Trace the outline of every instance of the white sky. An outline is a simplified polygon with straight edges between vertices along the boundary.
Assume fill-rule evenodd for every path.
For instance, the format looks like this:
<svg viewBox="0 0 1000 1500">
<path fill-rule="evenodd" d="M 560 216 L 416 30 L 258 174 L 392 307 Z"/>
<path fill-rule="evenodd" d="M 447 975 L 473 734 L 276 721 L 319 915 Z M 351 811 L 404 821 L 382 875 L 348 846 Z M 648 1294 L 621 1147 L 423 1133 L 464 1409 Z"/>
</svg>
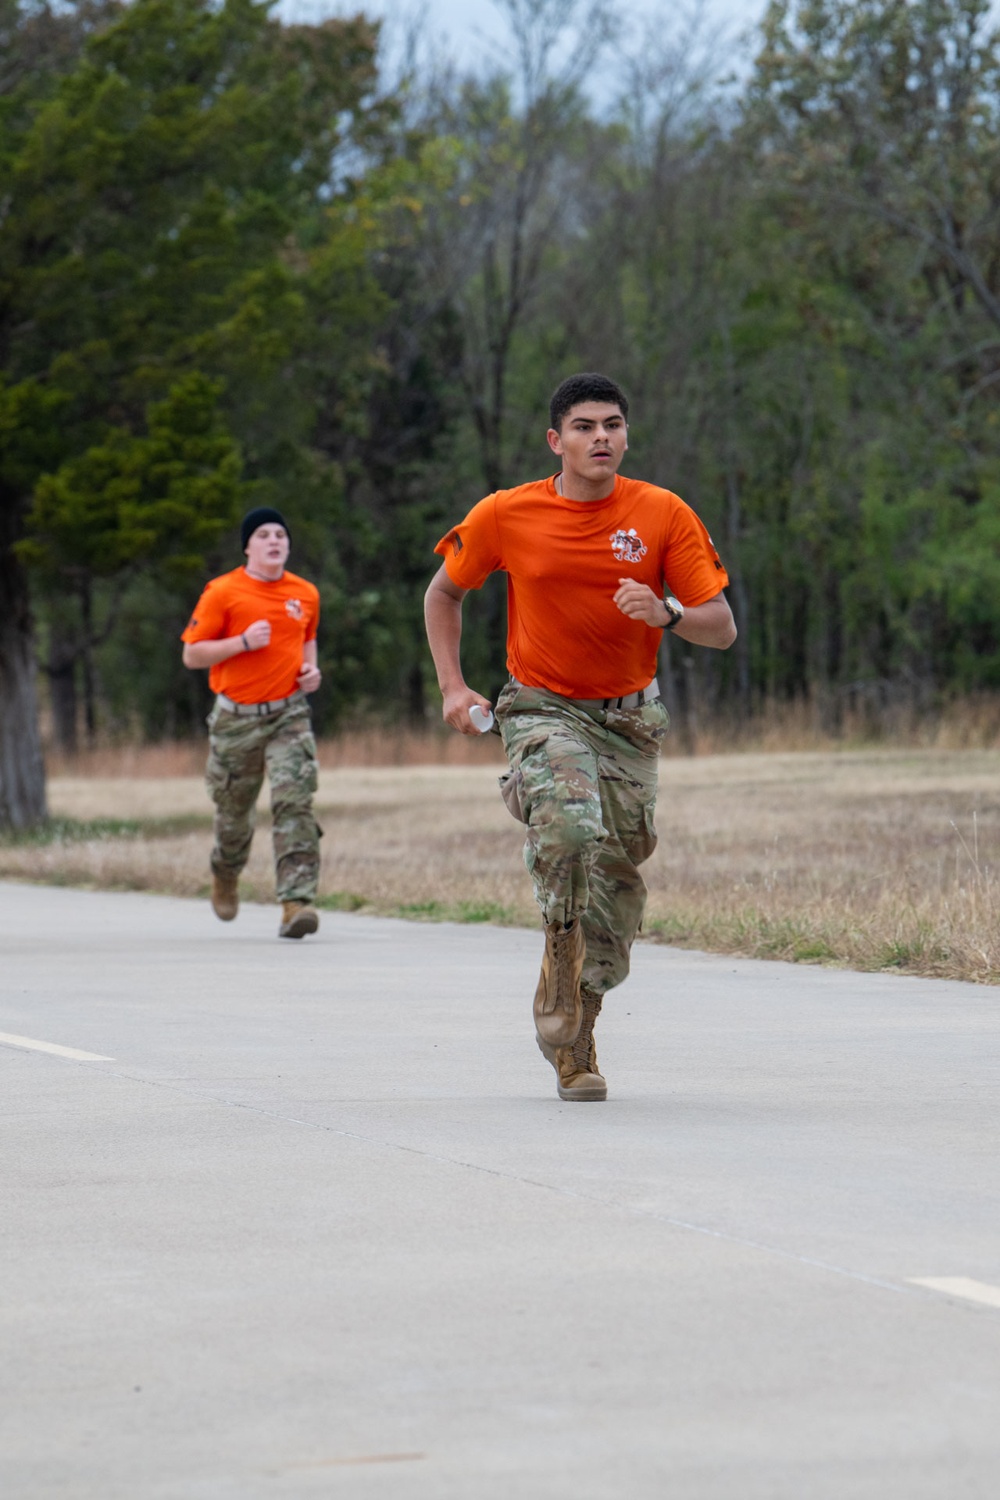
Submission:
<svg viewBox="0 0 1000 1500">
<path fill-rule="evenodd" d="M 504 58 L 505 24 L 492 0 L 280 0 L 280 11 L 289 18 L 315 19 L 327 14 L 353 14 L 360 10 L 383 17 L 387 23 L 387 42 L 417 21 L 433 44 L 463 67 L 476 67 L 476 63 Z M 718 48 L 722 72 L 738 67 L 740 56 L 739 38 L 762 17 L 767 0 L 701 0 L 708 26 L 721 28 L 725 46 Z M 637 36 L 644 18 L 655 22 L 657 29 L 673 30 L 697 0 L 616 0 L 611 0 L 626 30 Z"/>
<path fill-rule="evenodd" d="M 409 6 L 406 0 L 373 0 L 367 8 L 385 15 L 390 20 L 415 13 L 424 15 L 436 34 L 453 49 L 458 60 L 474 62 L 482 53 L 489 39 L 496 38 L 500 49 L 504 35 L 504 22 L 492 0 L 425 0 L 424 4 Z M 766 0 L 705 0 L 704 8 L 710 21 L 723 24 L 733 37 L 764 14 Z M 617 7 L 619 14 L 637 18 L 642 14 L 663 18 L 664 24 L 669 24 L 688 7 L 665 0 L 639 0 L 638 4 L 620 3 Z"/>
</svg>

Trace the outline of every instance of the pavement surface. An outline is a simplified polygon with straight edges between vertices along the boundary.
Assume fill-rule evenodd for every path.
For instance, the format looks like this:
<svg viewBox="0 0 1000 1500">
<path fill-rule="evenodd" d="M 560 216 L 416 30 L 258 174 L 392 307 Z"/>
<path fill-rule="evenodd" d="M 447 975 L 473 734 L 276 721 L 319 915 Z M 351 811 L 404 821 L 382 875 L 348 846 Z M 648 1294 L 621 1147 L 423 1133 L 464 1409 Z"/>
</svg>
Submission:
<svg viewBox="0 0 1000 1500">
<path fill-rule="evenodd" d="M 316 938 L 278 942 L 276 909 L 247 906 L 229 926 L 192 901 L 0 884 L 0 1255 L 0 1493 L 8 1500 L 301 1500 L 338 1496 L 420 1500 L 920 1500 L 996 1496 L 1000 1483 L 1000 995 L 975 986 L 728 959 L 640 944 L 631 980 L 609 1000 L 598 1032 L 608 1103 L 562 1104 L 534 1043 L 529 1013 L 540 951 L 539 933 L 325 915 Z"/>
</svg>

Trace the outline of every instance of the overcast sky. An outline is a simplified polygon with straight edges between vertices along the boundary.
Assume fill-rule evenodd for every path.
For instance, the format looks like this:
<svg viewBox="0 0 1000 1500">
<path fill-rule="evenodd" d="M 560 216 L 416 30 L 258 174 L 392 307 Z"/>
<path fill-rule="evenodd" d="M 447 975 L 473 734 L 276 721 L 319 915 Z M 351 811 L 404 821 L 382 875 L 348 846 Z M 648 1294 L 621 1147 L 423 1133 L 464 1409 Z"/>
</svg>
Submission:
<svg viewBox="0 0 1000 1500">
<path fill-rule="evenodd" d="M 352 0 L 281 0 L 281 12 L 290 18 L 314 19 L 326 14 L 353 14 L 360 10 L 386 18 L 390 34 L 410 21 L 419 17 L 436 44 L 463 66 L 474 66 L 492 52 L 495 59 L 503 56 L 505 31 L 504 21 L 491 0 Z M 738 61 L 737 38 L 762 17 L 767 0 L 702 0 L 708 23 L 722 27 L 731 56 L 724 61 L 731 67 Z M 643 16 L 651 18 L 666 31 L 676 28 L 679 17 L 690 10 L 690 5 L 663 0 L 617 0 L 616 12 L 636 25 Z"/>
<path fill-rule="evenodd" d="M 392 18 L 403 14 L 424 13 L 436 32 L 451 45 L 458 59 L 474 61 L 483 51 L 485 38 L 496 38 L 501 44 L 505 33 L 504 22 L 492 0 L 426 0 L 425 4 L 414 7 L 406 0 L 373 0 L 369 8 Z M 705 0 L 705 10 L 712 20 L 724 24 L 732 36 L 751 25 L 763 14 L 766 0 Z M 643 13 L 663 18 L 665 26 L 672 23 L 679 12 L 689 9 L 666 0 L 639 0 L 632 3 L 620 3 L 617 7 L 620 14 L 636 16 Z"/>
</svg>

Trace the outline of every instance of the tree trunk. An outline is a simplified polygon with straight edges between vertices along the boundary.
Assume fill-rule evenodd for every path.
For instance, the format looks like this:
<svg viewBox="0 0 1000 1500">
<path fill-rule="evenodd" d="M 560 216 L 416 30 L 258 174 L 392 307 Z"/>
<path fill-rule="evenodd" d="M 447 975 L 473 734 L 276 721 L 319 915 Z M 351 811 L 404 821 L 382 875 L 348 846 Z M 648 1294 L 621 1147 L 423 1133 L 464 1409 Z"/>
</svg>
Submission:
<svg viewBox="0 0 1000 1500">
<path fill-rule="evenodd" d="M 658 660 L 658 679 L 673 731 L 679 738 L 684 752 L 689 755 L 695 753 L 696 713 L 692 698 L 692 661 L 686 645 L 679 638 L 671 639 L 664 633 Z"/>
<path fill-rule="evenodd" d="M 421 663 L 417 662 L 410 667 L 406 675 L 405 693 L 409 721 L 415 725 L 426 725 L 427 709 L 423 671 Z"/>
<path fill-rule="evenodd" d="M 76 670 L 78 631 L 73 631 L 53 613 L 49 626 L 49 643 L 48 660 L 45 670 L 48 679 L 52 721 L 53 744 L 62 752 L 73 756 L 78 750 L 77 722 L 78 718 L 77 674 Z"/>
<path fill-rule="evenodd" d="M 81 656 L 84 704 L 84 718 L 88 748 L 93 749 L 96 743 L 96 696 L 93 654 L 94 637 L 93 620 L 93 599 L 90 577 L 85 575 L 81 582 L 80 593 L 82 628 L 82 647 Z"/>
<path fill-rule="evenodd" d="M 0 496 L 0 829 L 24 829 L 46 818 L 45 777 L 38 724 L 32 625 L 27 578 L 11 547 L 17 536 L 20 508 L 12 496 Z"/>
<path fill-rule="evenodd" d="M 724 560 L 730 580 L 731 602 L 738 629 L 735 647 L 738 704 L 743 717 L 748 716 L 751 708 L 751 685 L 749 611 L 746 585 L 740 561 L 740 538 L 742 530 L 741 499 L 738 477 L 730 464 L 727 473 L 727 554 Z"/>
</svg>

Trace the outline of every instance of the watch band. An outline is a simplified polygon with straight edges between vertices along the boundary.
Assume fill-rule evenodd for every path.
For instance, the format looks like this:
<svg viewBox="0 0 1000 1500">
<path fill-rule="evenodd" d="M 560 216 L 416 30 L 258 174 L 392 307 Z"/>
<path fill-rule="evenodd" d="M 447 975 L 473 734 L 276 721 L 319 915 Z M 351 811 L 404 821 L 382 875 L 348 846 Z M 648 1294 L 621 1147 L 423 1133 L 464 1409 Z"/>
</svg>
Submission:
<svg viewBox="0 0 1000 1500">
<path fill-rule="evenodd" d="M 668 595 L 663 601 L 664 606 L 668 613 L 669 619 L 662 629 L 666 632 L 672 631 L 684 617 L 684 610 L 681 602 Z"/>
</svg>

